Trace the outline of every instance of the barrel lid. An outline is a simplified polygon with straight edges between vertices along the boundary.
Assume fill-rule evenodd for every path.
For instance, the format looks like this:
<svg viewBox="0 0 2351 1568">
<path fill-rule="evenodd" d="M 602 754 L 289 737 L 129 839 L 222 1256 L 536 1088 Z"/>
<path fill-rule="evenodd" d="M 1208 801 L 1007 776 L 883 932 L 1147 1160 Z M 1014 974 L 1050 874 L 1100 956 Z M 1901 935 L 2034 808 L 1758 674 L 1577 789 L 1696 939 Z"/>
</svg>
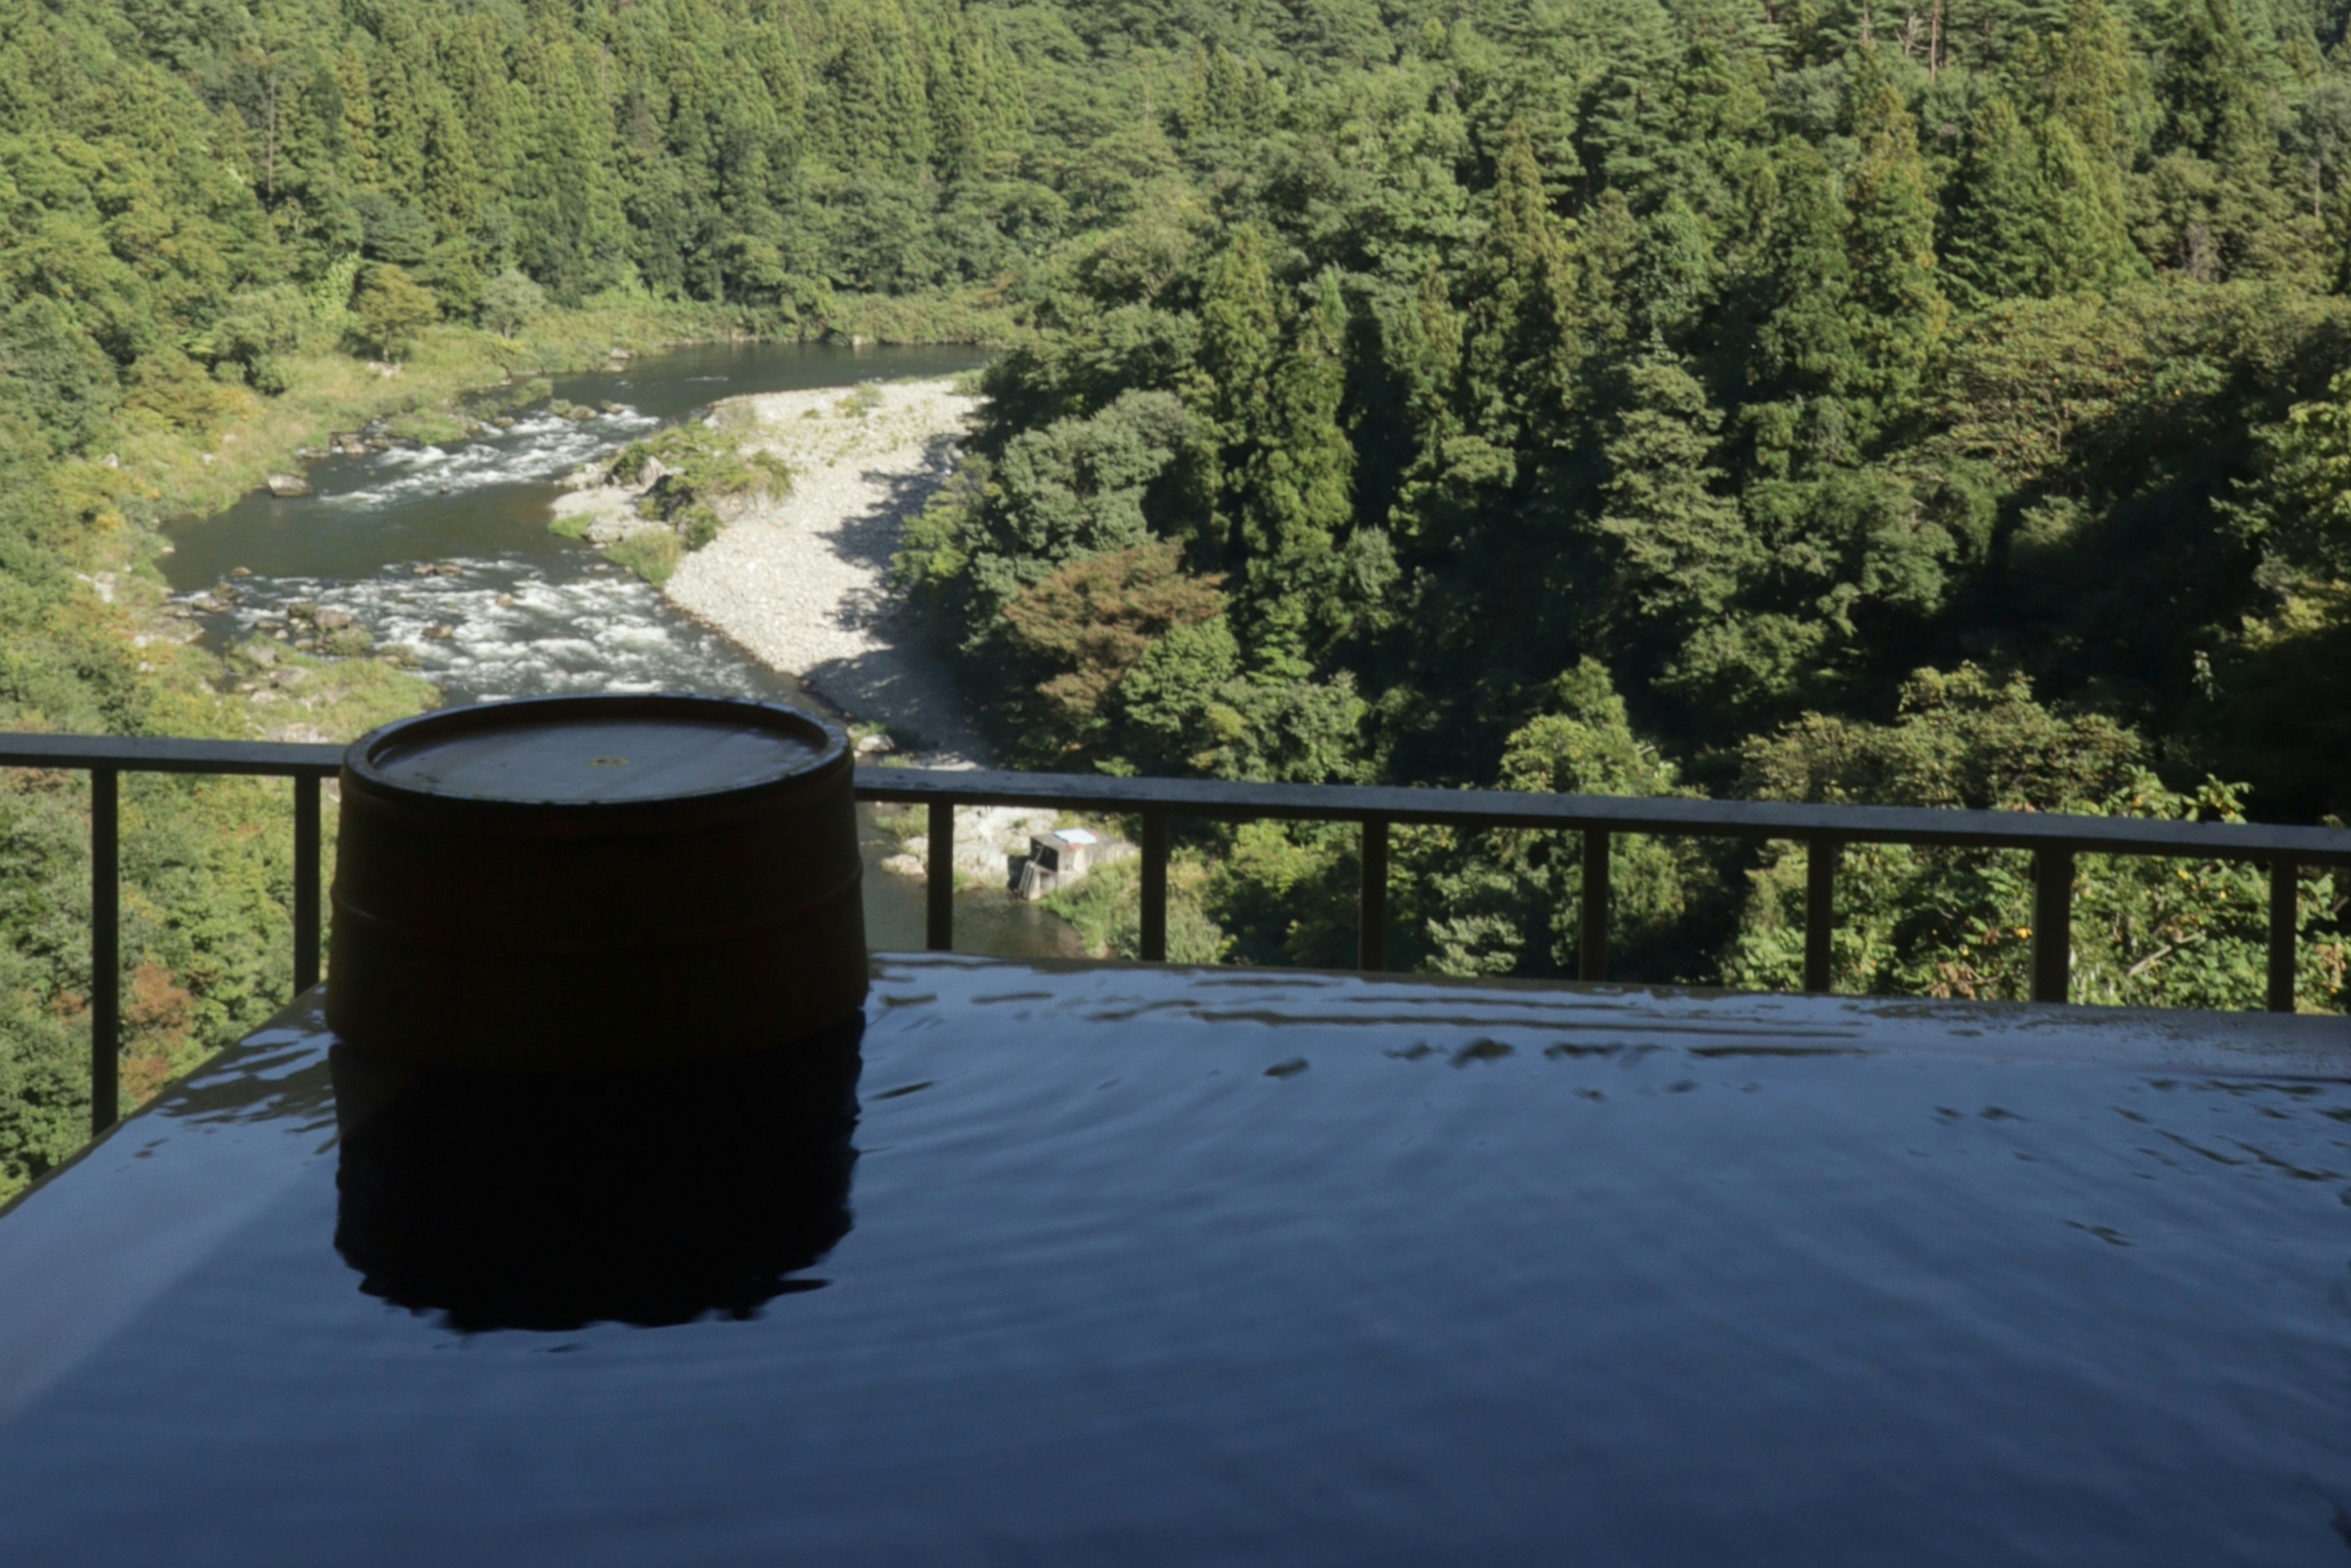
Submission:
<svg viewBox="0 0 2351 1568">
<path fill-rule="evenodd" d="M 360 737 L 346 751 L 346 776 L 395 794 L 455 801 L 539 806 L 631 806 L 755 791 L 817 773 L 847 758 L 845 737 L 836 727 L 786 706 L 729 698 L 665 694 L 537 698 L 455 708 L 401 720 Z"/>
</svg>

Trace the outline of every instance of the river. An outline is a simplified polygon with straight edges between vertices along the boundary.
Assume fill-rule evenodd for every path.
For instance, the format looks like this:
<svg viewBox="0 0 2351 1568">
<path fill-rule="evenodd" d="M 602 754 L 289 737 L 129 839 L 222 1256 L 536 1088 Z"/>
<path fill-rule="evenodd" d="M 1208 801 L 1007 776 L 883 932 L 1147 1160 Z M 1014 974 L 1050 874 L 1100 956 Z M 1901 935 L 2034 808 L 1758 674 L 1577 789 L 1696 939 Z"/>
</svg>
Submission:
<svg viewBox="0 0 2351 1568">
<path fill-rule="evenodd" d="M 583 544 L 549 533 L 550 505 L 571 470 L 725 397 L 953 373 L 985 362 L 976 350 L 721 343 L 642 356 L 617 369 L 555 378 L 555 397 L 605 411 L 578 423 L 537 405 L 516 411 L 516 426 L 444 446 L 411 445 L 308 462 L 311 496 L 284 499 L 259 491 L 221 513 L 175 523 L 163 568 L 173 593 L 203 609 L 216 584 L 235 580 L 236 603 L 199 616 L 215 646 L 252 635 L 298 600 L 353 615 L 382 644 L 415 649 L 415 667 L 454 704 L 572 693 L 684 691 L 755 697 L 823 708 L 793 678 L 768 669 Z M 977 889 L 957 895 L 956 949 L 1003 956 L 1077 956 L 1081 946 L 1066 923 L 1005 894 Z M 868 941 L 878 950 L 920 948 L 924 931 L 922 884 L 877 868 L 898 845 L 862 807 Z"/>
</svg>

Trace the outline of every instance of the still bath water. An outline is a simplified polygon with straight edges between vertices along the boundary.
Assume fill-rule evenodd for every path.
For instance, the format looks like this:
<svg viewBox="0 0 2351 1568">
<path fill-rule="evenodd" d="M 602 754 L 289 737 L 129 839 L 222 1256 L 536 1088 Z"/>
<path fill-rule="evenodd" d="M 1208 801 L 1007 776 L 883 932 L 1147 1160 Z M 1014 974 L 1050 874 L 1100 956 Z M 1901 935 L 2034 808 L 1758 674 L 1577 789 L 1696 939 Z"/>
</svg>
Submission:
<svg viewBox="0 0 2351 1568">
<path fill-rule="evenodd" d="M 164 565 L 173 592 L 198 608 L 207 638 L 219 646 L 254 635 L 299 601 L 353 615 L 382 646 L 405 645 L 449 704 L 580 693 L 689 691 L 821 706 L 795 679 L 768 669 L 586 546 L 547 530 L 564 476 L 724 397 L 951 374 L 985 362 L 975 350 L 720 343 L 643 356 L 619 369 L 555 378 L 555 395 L 601 412 L 578 423 L 535 405 L 517 412 L 516 426 L 455 443 L 323 458 L 307 465 L 312 496 L 283 499 L 260 491 L 222 513 L 176 525 Z M 959 948 L 1008 956 L 1073 956 L 1081 949 L 1068 925 L 1040 910 L 987 891 L 960 895 L 956 921 Z M 864 810 L 868 939 L 876 949 L 920 948 L 924 927 L 921 884 L 877 869 L 896 845 Z M 213 591 L 233 581 L 235 602 L 220 605 Z"/>
</svg>

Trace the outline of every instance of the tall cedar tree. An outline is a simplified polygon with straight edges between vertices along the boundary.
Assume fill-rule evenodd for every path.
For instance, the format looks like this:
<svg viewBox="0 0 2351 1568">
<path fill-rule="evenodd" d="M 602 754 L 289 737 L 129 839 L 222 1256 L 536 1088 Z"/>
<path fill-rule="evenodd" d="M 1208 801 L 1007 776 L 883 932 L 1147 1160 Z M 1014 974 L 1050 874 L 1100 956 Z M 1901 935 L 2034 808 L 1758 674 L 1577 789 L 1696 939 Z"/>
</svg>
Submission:
<svg viewBox="0 0 2351 1568">
<path fill-rule="evenodd" d="M 1655 338 L 1628 371 L 1627 398 L 1605 448 L 1610 473 L 1597 528 L 1615 545 L 1618 612 L 1651 623 L 1649 630 L 1627 629 L 1632 639 L 1646 640 L 1663 631 L 1669 652 L 1697 625 L 1720 615 L 1757 564 L 1758 552 L 1735 503 L 1722 493 L 1727 476 L 1715 460 L 1721 417 L 1683 361 Z"/>
<path fill-rule="evenodd" d="M 1268 438 L 1248 478 L 1241 516 L 1247 549 L 1240 598 L 1247 646 L 1258 669 L 1281 679 L 1301 678 L 1311 673 L 1318 615 L 1332 597 L 1337 540 L 1350 522 L 1354 453 L 1339 418 L 1345 387 L 1346 307 L 1335 272 L 1324 271 L 1299 317 L 1270 388 Z"/>
<path fill-rule="evenodd" d="M 1938 278 L 1934 245 L 1937 208 L 1913 119 L 1876 49 L 1864 48 L 1855 76 L 1853 122 L 1860 155 L 1846 184 L 1852 220 L 1847 233 L 1854 284 L 1845 312 L 1858 362 L 1853 384 L 1873 401 L 1876 425 L 1886 423 L 1914 397 L 1941 342 L 1949 312 Z"/>
</svg>

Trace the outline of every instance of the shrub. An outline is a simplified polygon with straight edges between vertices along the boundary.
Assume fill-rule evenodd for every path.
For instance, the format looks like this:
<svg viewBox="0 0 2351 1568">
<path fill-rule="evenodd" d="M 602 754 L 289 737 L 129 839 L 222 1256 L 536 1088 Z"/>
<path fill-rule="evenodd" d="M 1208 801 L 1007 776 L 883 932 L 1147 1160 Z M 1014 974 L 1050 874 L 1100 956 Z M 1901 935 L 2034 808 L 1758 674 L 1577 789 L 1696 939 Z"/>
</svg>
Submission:
<svg viewBox="0 0 2351 1568">
<path fill-rule="evenodd" d="M 209 347 L 216 374 L 225 366 L 242 367 L 245 378 L 255 389 L 274 394 L 286 389 L 284 360 L 299 349 L 304 334 L 315 319 L 312 305 L 297 286 L 288 284 L 242 291 L 235 296 L 209 334 Z"/>
<path fill-rule="evenodd" d="M 482 291 L 479 318 L 483 325 L 503 336 L 513 337 L 546 310 L 546 292 L 519 269 L 510 267 L 486 284 Z"/>
<path fill-rule="evenodd" d="M 418 331 L 438 319 L 439 308 L 433 296 L 399 266 L 385 264 L 371 267 L 351 303 L 360 340 L 386 360 L 397 361 L 413 349 Z"/>
<path fill-rule="evenodd" d="M 631 535 L 611 546 L 606 552 L 608 559 L 630 570 L 648 583 L 658 586 L 665 582 L 674 571 L 684 552 L 684 546 L 676 534 L 665 529 L 648 529 Z"/>
</svg>

